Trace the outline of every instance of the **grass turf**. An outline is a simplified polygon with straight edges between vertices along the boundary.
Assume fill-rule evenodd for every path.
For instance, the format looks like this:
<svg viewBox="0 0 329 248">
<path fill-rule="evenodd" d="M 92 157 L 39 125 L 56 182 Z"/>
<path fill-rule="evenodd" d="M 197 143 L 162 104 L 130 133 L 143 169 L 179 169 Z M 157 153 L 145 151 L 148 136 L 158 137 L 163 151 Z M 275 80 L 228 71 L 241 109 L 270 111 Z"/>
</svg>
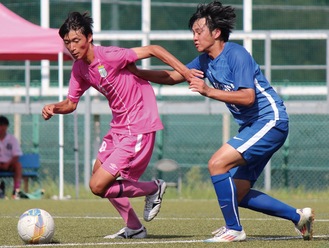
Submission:
<svg viewBox="0 0 329 248">
<path fill-rule="evenodd" d="M 17 231 L 17 224 L 20 214 L 31 208 L 42 208 L 51 213 L 54 218 L 56 229 L 52 246 L 67 247 L 99 247 L 103 246 L 124 247 L 176 247 L 180 248 L 209 247 L 269 247 L 291 248 L 296 247 L 327 247 L 329 243 L 328 229 L 329 225 L 328 198 L 300 199 L 296 196 L 292 199 L 284 201 L 298 208 L 309 206 L 315 210 L 316 217 L 314 233 L 315 237 L 313 241 L 305 241 L 297 237 L 291 222 L 244 209 L 240 209 L 241 222 L 247 234 L 247 242 L 218 244 L 214 243 L 202 243 L 203 240 L 212 237 L 211 232 L 224 224 L 217 201 L 213 199 L 170 199 L 166 199 L 166 195 L 159 215 L 152 221 L 147 223 L 142 220 L 148 231 L 148 238 L 138 240 L 114 240 L 102 239 L 106 235 L 114 233 L 123 227 L 124 223 L 112 206 L 105 199 L 65 200 L 52 200 L 48 199 L 38 200 L 0 200 L 0 228 L 1 232 L 0 239 L 0 247 L 21 247 L 25 246 L 18 236 Z M 138 215 L 142 216 L 144 202 L 142 198 L 132 199 L 132 203 Z"/>
</svg>

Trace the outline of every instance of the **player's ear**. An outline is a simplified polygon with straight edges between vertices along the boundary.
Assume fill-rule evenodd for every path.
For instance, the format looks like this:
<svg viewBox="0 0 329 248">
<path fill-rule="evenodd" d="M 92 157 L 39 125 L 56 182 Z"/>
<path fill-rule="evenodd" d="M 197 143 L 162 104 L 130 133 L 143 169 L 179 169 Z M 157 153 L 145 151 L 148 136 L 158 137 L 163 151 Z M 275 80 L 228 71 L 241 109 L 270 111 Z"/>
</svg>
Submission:
<svg viewBox="0 0 329 248">
<path fill-rule="evenodd" d="M 88 35 L 87 39 L 89 43 L 93 43 L 93 35 L 92 34 L 88 34 Z"/>
<path fill-rule="evenodd" d="M 220 29 L 216 29 L 212 31 L 213 38 L 215 39 L 219 39 L 219 38 L 221 34 L 221 30 Z"/>
</svg>

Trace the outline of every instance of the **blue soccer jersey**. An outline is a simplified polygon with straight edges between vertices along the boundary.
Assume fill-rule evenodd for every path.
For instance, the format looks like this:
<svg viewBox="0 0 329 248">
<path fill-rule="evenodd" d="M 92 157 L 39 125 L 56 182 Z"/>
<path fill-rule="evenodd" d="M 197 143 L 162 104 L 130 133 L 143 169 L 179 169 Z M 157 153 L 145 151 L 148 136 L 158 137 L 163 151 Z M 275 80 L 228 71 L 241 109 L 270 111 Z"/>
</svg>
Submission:
<svg viewBox="0 0 329 248">
<path fill-rule="evenodd" d="M 214 88 L 227 91 L 236 91 L 240 88 L 250 88 L 255 89 L 255 94 L 256 98 L 253 106 L 249 107 L 242 106 L 231 104 L 226 104 L 228 108 L 239 125 L 243 127 L 261 119 L 274 120 L 288 120 L 288 116 L 282 100 L 274 90 L 261 71 L 259 66 L 243 46 L 230 42 L 226 42 L 222 53 L 214 59 L 211 59 L 208 54 L 204 53 L 197 57 L 187 65 L 188 68 L 193 69 L 197 69 L 203 71 L 205 76 L 210 82 Z"/>
</svg>

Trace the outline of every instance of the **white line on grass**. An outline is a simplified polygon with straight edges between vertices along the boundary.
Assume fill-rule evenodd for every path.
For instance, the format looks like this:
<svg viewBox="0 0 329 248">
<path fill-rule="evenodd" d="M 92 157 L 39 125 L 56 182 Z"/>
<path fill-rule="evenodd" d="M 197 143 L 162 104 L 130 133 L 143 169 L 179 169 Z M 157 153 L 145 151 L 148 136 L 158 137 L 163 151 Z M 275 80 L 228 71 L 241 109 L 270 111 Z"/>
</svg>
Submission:
<svg viewBox="0 0 329 248">
<path fill-rule="evenodd" d="M 54 243 L 48 244 L 40 244 L 36 246 L 41 247 L 48 247 L 75 246 L 96 246 L 113 245 L 117 246 L 122 245 L 122 246 L 129 245 L 136 245 L 134 246 L 149 244 L 155 245 L 156 244 L 168 244 L 189 243 L 201 243 L 205 241 L 203 240 L 178 240 L 174 241 L 170 240 L 165 240 L 167 241 L 142 241 L 128 242 L 130 241 L 124 242 L 113 242 L 91 243 L 68 243 L 58 244 Z M 301 237 L 295 236 L 284 236 L 280 237 L 248 237 L 246 241 L 257 241 L 255 240 L 266 241 L 287 240 L 301 239 Z M 28 246 L 24 245 L 17 245 L 13 246 L 0 246 L 2 248 L 18 248 L 22 247 L 26 248 Z M 316 235 L 315 234 L 314 239 L 321 238 L 319 239 L 329 238 L 329 235 Z"/>
<path fill-rule="evenodd" d="M 112 242 L 92 243 L 68 243 L 58 244 L 54 243 L 46 244 L 38 244 L 37 247 L 42 247 L 59 246 L 57 247 L 64 246 L 95 246 L 114 245 L 136 245 L 155 244 L 166 244 L 170 243 L 174 244 L 179 243 L 199 243 L 204 241 L 202 240 L 184 240 L 170 241 L 166 240 L 168 241 L 144 241 L 128 242 L 130 241 L 124 242 Z M 11 248 L 28 247 L 25 245 L 18 245 L 14 246 L 0 246 L 2 248 Z"/>
<path fill-rule="evenodd" d="M 105 219 L 114 220 L 120 220 L 123 218 L 119 217 L 107 217 L 87 216 L 53 216 L 54 219 L 102 219 L 107 220 Z M 186 218 L 168 217 L 170 218 L 164 217 L 157 217 L 155 220 L 159 221 L 160 220 L 164 221 L 168 220 L 179 221 L 201 220 L 199 219 L 206 220 L 215 220 L 213 221 L 223 220 L 223 218 Z M 240 220 L 245 221 L 286 221 L 286 220 L 279 218 L 271 217 L 273 218 L 270 217 L 266 218 L 240 218 Z M 329 219 L 316 219 L 313 221 L 318 222 L 329 222 Z M 13 216 L 0 216 L 0 220 L 2 218 L 13 218 Z M 19 218 L 19 215 L 15 217 Z"/>
</svg>

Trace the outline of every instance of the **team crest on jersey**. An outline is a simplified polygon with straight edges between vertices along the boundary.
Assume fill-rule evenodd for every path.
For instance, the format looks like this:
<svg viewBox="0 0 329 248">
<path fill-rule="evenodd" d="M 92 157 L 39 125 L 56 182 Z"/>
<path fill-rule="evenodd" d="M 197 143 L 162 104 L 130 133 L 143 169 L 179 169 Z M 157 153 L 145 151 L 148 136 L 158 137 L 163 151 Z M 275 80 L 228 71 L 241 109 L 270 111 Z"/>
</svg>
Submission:
<svg viewBox="0 0 329 248">
<path fill-rule="evenodd" d="M 107 72 L 104 67 L 103 65 L 99 65 L 98 67 L 98 71 L 99 71 L 101 77 L 104 78 L 107 76 Z"/>
</svg>

